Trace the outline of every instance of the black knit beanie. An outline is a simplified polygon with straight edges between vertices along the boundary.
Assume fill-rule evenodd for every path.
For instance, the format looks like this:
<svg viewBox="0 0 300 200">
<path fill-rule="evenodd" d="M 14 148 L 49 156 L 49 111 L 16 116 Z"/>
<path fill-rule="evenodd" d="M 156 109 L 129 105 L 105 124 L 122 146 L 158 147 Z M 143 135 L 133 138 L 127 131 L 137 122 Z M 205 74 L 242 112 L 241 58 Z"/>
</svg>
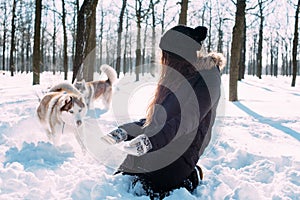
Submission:
<svg viewBox="0 0 300 200">
<path fill-rule="evenodd" d="M 201 49 L 202 43 L 205 38 L 206 38 L 207 34 L 207 28 L 203 26 L 199 26 L 195 28 L 193 28 L 183 25 L 177 25 L 166 32 L 162 37 L 160 41 L 159 47 L 163 50 L 173 54 L 175 54 L 181 57 L 190 62 L 194 62 L 197 57 L 197 51 Z"/>
</svg>

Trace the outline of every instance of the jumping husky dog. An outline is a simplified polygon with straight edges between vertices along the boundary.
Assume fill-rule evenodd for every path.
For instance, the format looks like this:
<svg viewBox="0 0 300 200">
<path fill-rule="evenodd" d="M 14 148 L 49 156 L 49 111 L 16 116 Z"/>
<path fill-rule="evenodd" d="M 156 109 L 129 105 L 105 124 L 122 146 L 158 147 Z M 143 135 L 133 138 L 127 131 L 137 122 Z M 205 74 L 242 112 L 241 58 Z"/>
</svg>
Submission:
<svg viewBox="0 0 300 200">
<path fill-rule="evenodd" d="M 64 91 L 74 93 L 83 96 L 87 105 L 88 109 L 92 109 L 93 107 L 93 102 L 98 99 L 101 99 L 103 104 L 107 110 L 109 108 L 112 100 L 112 93 L 113 85 L 116 83 L 117 79 L 117 75 L 116 71 L 110 66 L 105 64 L 101 65 L 100 69 L 102 73 L 106 74 L 106 75 L 108 79 L 106 80 L 102 80 L 87 82 L 84 81 L 86 80 L 79 81 L 81 82 L 75 81 L 74 86 L 67 83 L 61 83 L 56 85 L 50 89 L 50 92 L 57 92 Z"/>
<path fill-rule="evenodd" d="M 37 109 L 37 114 L 39 119 L 41 123 L 44 127 L 47 133 L 48 138 L 56 145 L 60 140 L 60 132 L 63 133 L 63 129 L 65 124 L 69 125 L 76 128 L 74 131 L 75 136 L 84 153 L 86 151 L 84 143 L 84 126 L 83 119 L 87 112 L 87 108 L 84 100 L 82 96 L 71 92 L 65 91 L 58 91 L 56 92 L 50 92 L 43 97 Z"/>
<path fill-rule="evenodd" d="M 86 82 L 84 80 L 80 82 L 75 82 L 74 86 L 82 93 L 85 99 L 87 105 L 89 109 L 93 108 L 93 102 L 98 99 L 102 99 L 101 100 L 107 110 L 110 106 L 112 99 L 112 88 L 115 83 L 116 83 L 117 79 L 117 74 L 115 70 L 110 66 L 105 64 L 100 67 L 101 72 L 106 74 L 106 75 L 108 79 L 106 80 L 100 80 L 96 81 Z"/>
</svg>

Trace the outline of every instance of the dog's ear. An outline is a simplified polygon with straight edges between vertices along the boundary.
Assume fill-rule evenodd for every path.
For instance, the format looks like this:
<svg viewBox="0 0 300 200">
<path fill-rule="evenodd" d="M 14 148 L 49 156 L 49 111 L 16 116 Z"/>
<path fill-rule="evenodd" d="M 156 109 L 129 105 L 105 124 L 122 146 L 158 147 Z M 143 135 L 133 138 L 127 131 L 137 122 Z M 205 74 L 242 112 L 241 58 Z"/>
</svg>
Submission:
<svg viewBox="0 0 300 200">
<path fill-rule="evenodd" d="M 73 97 L 71 96 L 68 97 L 70 98 L 66 98 L 63 103 L 63 105 L 60 110 L 63 111 L 68 111 L 72 108 L 73 104 Z"/>
</svg>

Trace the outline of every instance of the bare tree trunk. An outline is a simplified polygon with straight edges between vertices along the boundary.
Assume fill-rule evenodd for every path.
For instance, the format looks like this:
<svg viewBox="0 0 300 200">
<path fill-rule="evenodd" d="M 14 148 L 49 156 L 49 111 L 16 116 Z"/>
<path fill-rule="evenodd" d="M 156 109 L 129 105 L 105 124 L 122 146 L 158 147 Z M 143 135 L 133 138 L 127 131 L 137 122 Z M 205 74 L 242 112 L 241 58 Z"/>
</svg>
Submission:
<svg viewBox="0 0 300 200">
<path fill-rule="evenodd" d="M 136 0 L 135 8 L 136 10 L 136 14 L 137 30 L 136 47 L 136 61 L 135 65 L 136 81 L 139 81 L 140 68 L 141 64 L 141 32 L 142 10 L 142 1 L 140 0 Z"/>
<path fill-rule="evenodd" d="M 156 41 L 156 20 L 155 5 L 153 1 L 154 0 L 151 0 L 150 3 L 150 5 L 152 13 L 152 37 L 151 48 L 150 67 L 150 73 L 154 78 L 155 74 L 155 64 L 154 64 L 156 61 L 155 49 Z M 165 9 L 166 0 L 164 3 L 164 8 L 162 9 Z"/>
<path fill-rule="evenodd" d="M 269 75 L 269 70 L 270 66 L 269 61 L 269 50 L 270 46 L 268 45 L 270 45 L 268 41 L 267 47 L 266 56 L 265 61 L 266 59 L 266 70 L 265 71 L 266 75 Z"/>
<path fill-rule="evenodd" d="M 41 73 L 44 72 L 45 68 L 44 70 L 45 66 L 44 59 L 45 54 L 44 50 L 45 36 L 46 24 L 42 24 L 42 26 L 41 30 L 42 30 L 41 34 L 42 34 L 41 38 L 40 51 L 40 71 Z"/>
<path fill-rule="evenodd" d="M 5 63 L 5 55 L 6 45 L 7 33 L 6 22 L 7 18 L 7 14 L 6 1 L 2 2 L 4 3 L 3 5 L 4 9 L 4 13 L 3 28 L 3 35 L 2 50 L 2 69 L 3 71 L 6 70 Z"/>
<path fill-rule="evenodd" d="M 226 60 L 229 61 L 230 61 L 230 47 L 229 43 L 230 43 L 228 39 L 227 43 L 227 47 Z M 225 71 L 224 69 L 225 73 L 225 74 L 229 74 L 230 62 L 226 62 Z"/>
<path fill-rule="evenodd" d="M 284 55 L 285 59 L 285 64 L 288 70 L 288 75 L 291 76 L 292 74 L 292 70 L 290 64 L 289 66 L 289 61 L 288 46 L 288 42 L 285 42 L 285 57 Z"/>
<path fill-rule="evenodd" d="M 146 53 L 147 44 L 147 40 L 148 24 L 148 18 L 147 16 L 145 23 L 146 23 L 144 31 L 143 45 L 142 60 L 142 75 L 144 75 L 145 69 Z"/>
<path fill-rule="evenodd" d="M 207 51 L 210 52 L 211 52 L 212 41 L 211 37 L 212 33 L 211 35 L 212 23 L 212 4 L 211 0 L 209 2 L 209 25 L 208 32 L 209 30 L 208 37 L 208 44 Z"/>
<path fill-rule="evenodd" d="M 166 9 L 166 5 L 168 1 L 169 0 L 164 0 L 162 11 L 161 25 L 161 29 L 162 33 L 164 33 L 165 27 L 165 17 Z"/>
<path fill-rule="evenodd" d="M 87 81 L 93 81 L 93 76 L 95 61 L 96 34 L 96 9 L 98 0 L 85 0 L 78 13 L 77 24 L 77 31 L 76 46 L 75 61 L 73 64 L 73 75 L 72 82 L 74 82 L 76 78 L 80 81 L 84 78 Z"/>
<path fill-rule="evenodd" d="M 110 43 L 106 42 L 106 63 L 109 64 L 110 62 L 110 55 L 109 48 L 109 44 Z M 110 40 L 109 33 L 110 32 L 107 32 L 106 39 L 108 42 Z M 109 28 L 110 30 L 111 26 L 109 23 Z"/>
<path fill-rule="evenodd" d="M 133 49 L 132 44 L 132 34 L 129 34 L 129 68 L 130 76 L 132 74 L 133 70 L 133 66 L 132 51 L 132 47 Z M 131 27 L 130 32 L 132 32 L 132 28 Z"/>
<path fill-rule="evenodd" d="M 136 77 L 136 81 L 139 81 L 139 77 L 141 64 L 141 32 L 140 34 L 141 30 L 141 22 L 140 17 L 137 22 L 137 33 L 136 50 L 136 58 L 135 69 Z"/>
<path fill-rule="evenodd" d="M 21 38 L 21 48 L 20 46 L 21 50 L 20 55 L 21 56 L 21 60 L 20 64 L 21 72 L 22 74 L 25 70 L 25 33 L 26 35 L 25 29 L 26 31 L 25 24 L 26 26 L 25 21 L 26 17 L 21 14 L 24 12 L 23 5 L 24 7 L 24 2 L 22 1 L 20 1 L 20 7 L 19 14 L 17 15 L 21 16 L 20 21 Z"/>
<path fill-rule="evenodd" d="M 206 12 L 206 6 L 204 6 L 203 9 L 201 16 L 201 25 L 204 26 L 206 15 L 205 16 Z M 206 3 L 207 5 L 207 2 Z"/>
<path fill-rule="evenodd" d="M 100 46 L 100 65 L 104 64 L 103 63 L 103 37 L 104 21 L 104 12 L 102 7 L 101 9 L 101 14 L 100 29 L 100 34 L 99 38 L 100 36 L 100 42 L 99 40 Z"/>
<path fill-rule="evenodd" d="M 127 45 L 128 35 L 129 21 L 128 12 L 126 12 L 126 27 L 125 38 L 124 45 L 123 60 L 123 72 L 124 76 L 127 71 L 128 70 L 127 65 Z"/>
<path fill-rule="evenodd" d="M 6 70 L 5 63 L 6 65 L 5 60 L 6 59 L 5 56 L 6 44 L 7 32 L 6 28 L 4 28 L 3 35 L 2 51 L 2 69 L 3 71 Z M 5 22 L 3 23 L 5 24 Z M 7 25 L 3 25 L 5 26 Z"/>
<path fill-rule="evenodd" d="M 20 51 L 21 57 L 21 64 L 20 62 L 21 68 L 21 72 L 22 74 L 25 70 L 25 31 L 23 31 L 22 34 L 21 49 L 21 53 Z"/>
<path fill-rule="evenodd" d="M 263 42 L 263 24 L 264 20 L 263 11 L 263 2 L 260 0 L 259 1 L 259 14 L 260 20 L 259 35 L 258 48 L 257 61 L 257 65 L 256 76 L 260 79 L 261 79 L 262 69 L 262 58 Z"/>
<path fill-rule="evenodd" d="M 31 44 L 30 40 L 31 36 L 30 38 L 31 27 L 31 23 L 28 23 L 27 29 L 26 32 L 26 72 L 27 74 L 30 70 L 31 71 L 32 68 L 30 67 L 32 66 L 31 63 L 30 55 L 31 51 Z M 28 17 L 27 20 L 30 19 L 29 21 L 31 21 L 31 15 L 26 16 Z"/>
<path fill-rule="evenodd" d="M 223 26 L 222 28 L 223 20 L 220 16 L 219 20 L 218 33 L 218 41 L 217 48 L 217 52 L 223 53 L 223 29 L 222 31 Z"/>
<path fill-rule="evenodd" d="M 281 49 L 285 49 L 285 53 L 284 51 L 281 52 L 282 64 L 282 75 L 290 76 L 288 75 L 290 75 L 290 71 L 288 65 L 287 47 L 288 49 L 287 44 L 285 41 L 282 41 L 282 45 Z"/>
<path fill-rule="evenodd" d="M 278 43 L 275 48 L 275 53 L 274 68 L 274 76 L 277 77 L 278 75 L 278 60 L 279 50 Z"/>
<path fill-rule="evenodd" d="M 246 18 L 244 18 L 244 24 L 243 33 L 242 31 L 243 36 L 241 37 L 243 37 L 242 41 L 241 54 L 239 66 L 239 76 L 238 80 L 240 80 L 244 79 L 244 75 L 246 66 L 245 67 L 246 57 Z"/>
<path fill-rule="evenodd" d="M 186 25 L 187 23 L 187 18 L 188 4 L 188 0 L 182 0 L 180 4 L 181 5 L 181 9 L 179 17 L 179 24 L 181 24 Z"/>
<path fill-rule="evenodd" d="M 13 4 L 12 17 L 11 28 L 12 26 L 11 31 L 11 41 L 10 58 L 10 68 L 11 76 L 15 75 L 14 74 L 15 68 L 14 63 L 14 59 L 15 43 L 15 28 L 16 30 L 15 24 L 16 12 L 15 14 L 16 10 L 16 2 L 17 4 L 16 0 L 13 0 Z"/>
<path fill-rule="evenodd" d="M 33 85 L 39 84 L 40 82 L 40 35 L 41 19 L 42 1 L 43 0 L 36 0 L 35 20 L 35 22 L 34 39 L 33 58 Z"/>
<path fill-rule="evenodd" d="M 62 0 L 62 17 L 63 33 L 63 62 L 64 76 L 64 80 L 67 80 L 68 68 L 68 62 L 67 45 L 67 40 L 66 23 L 66 15 L 65 4 L 65 0 Z"/>
<path fill-rule="evenodd" d="M 241 44 L 242 38 L 243 40 L 243 35 L 242 35 L 244 27 L 244 23 L 246 2 L 245 0 L 237 0 L 236 8 L 237 7 L 236 13 L 235 24 L 233 30 L 233 35 L 231 49 L 230 68 L 230 72 L 229 93 L 229 100 L 232 101 L 237 101 L 238 99 L 238 90 L 237 92 L 238 86 L 237 88 L 238 80 L 239 64 L 240 58 L 242 45 Z"/>
<path fill-rule="evenodd" d="M 293 44 L 292 55 L 293 71 L 293 76 L 291 86 L 294 87 L 295 87 L 296 82 L 297 70 L 297 53 L 298 37 L 298 26 L 299 14 L 300 4 L 300 0 L 298 0 L 297 9 L 296 7 L 295 22 L 295 26 L 294 35 Z"/>
<path fill-rule="evenodd" d="M 155 56 L 155 52 L 156 36 L 156 25 L 155 10 L 155 6 L 153 2 L 153 0 L 150 0 L 150 4 L 152 17 L 152 35 L 151 50 L 151 63 L 154 63 L 156 59 Z"/>
<path fill-rule="evenodd" d="M 52 70 L 54 76 L 56 72 L 56 31 L 57 33 L 56 26 L 56 13 L 57 12 L 53 11 L 53 31 L 52 40 L 53 44 L 52 45 Z M 55 6 L 55 0 L 53 0 L 53 6 Z"/>
<path fill-rule="evenodd" d="M 289 38 L 289 41 L 285 43 L 287 43 L 287 49 L 288 47 L 287 54 L 287 64 L 291 72 L 291 76 L 293 76 L 292 56 L 292 38 Z"/>
<path fill-rule="evenodd" d="M 73 33 L 72 49 L 72 65 L 74 65 L 75 60 L 75 56 L 76 40 L 77 35 L 76 30 L 77 20 L 76 20 L 78 15 L 79 9 L 79 0 L 76 0 L 74 4 L 74 11 L 75 15 L 74 13 L 73 24 L 73 31 L 72 35 Z"/>
<path fill-rule="evenodd" d="M 117 47 L 117 57 L 116 66 L 117 76 L 119 79 L 121 64 L 121 44 L 123 28 L 123 19 L 124 15 L 127 2 L 127 0 L 123 0 L 122 6 L 119 18 L 118 32 Z"/>
<path fill-rule="evenodd" d="M 253 64 L 252 71 L 252 75 L 255 76 L 257 69 L 257 53 L 256 49 L 257 43 L 257 36 L 256 33 L 253 37 Z"/>
</svg>

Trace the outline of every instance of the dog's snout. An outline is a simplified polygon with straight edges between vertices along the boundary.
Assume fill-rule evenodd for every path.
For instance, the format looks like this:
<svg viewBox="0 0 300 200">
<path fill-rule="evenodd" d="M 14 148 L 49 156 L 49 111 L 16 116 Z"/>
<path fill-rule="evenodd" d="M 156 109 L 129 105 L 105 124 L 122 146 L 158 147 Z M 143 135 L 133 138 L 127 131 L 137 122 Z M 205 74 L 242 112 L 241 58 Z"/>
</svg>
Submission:
<svg viewBox="0 0 300 200">
<path fill-rule="evenodd" d="M 77 120 L 76 122 L 77 126 L 81 126 L 82 125 L 82 121 L 81 120 Z"/>
</svg>

